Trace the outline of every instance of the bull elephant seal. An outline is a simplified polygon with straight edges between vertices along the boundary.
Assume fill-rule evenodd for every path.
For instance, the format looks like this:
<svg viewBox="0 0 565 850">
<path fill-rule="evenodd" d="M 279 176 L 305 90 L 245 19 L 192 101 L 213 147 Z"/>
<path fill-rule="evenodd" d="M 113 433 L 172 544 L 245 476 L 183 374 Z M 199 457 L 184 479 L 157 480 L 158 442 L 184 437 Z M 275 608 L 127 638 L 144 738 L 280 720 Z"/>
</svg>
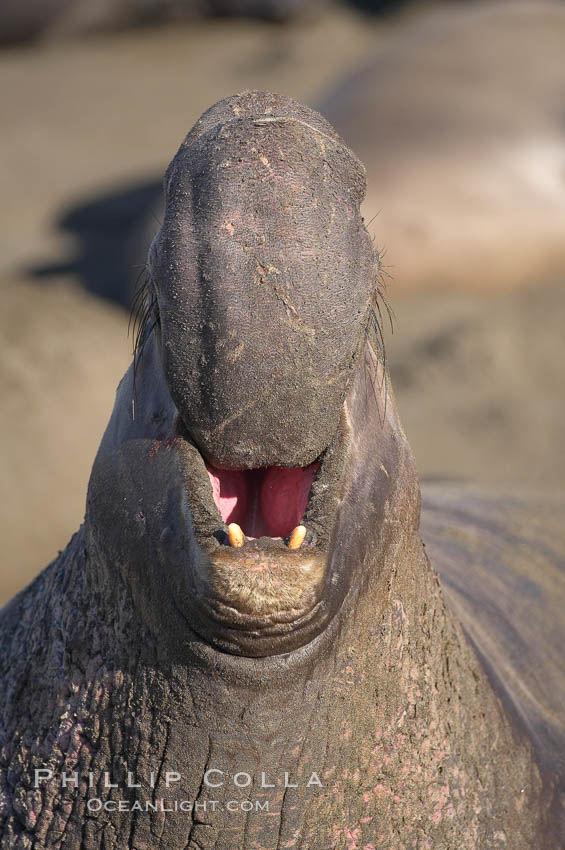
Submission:
<svg viewBox="0 0 565 850">
<path fill-rule="evenodd" d="M 189 133 L 166 173 L 166 217 L 150 249 L 146 297 L 135 359 L 123 380 L 89 482 L 85 523 L 59 557 L 2 612 L 2 848 L 179 850 L 253 848 L 555 848 L 564 834 L 559 759 L 548 763 L 511 699 L 497 696 L 457 621 L 444 605 L 437 577 L 428 563 L 419 535 L 420 495 L 413 459 L 401 427 L 378 345 L 378 262 L 358 209 L 366 187 L 363 167 L 324 118 L 288 98 L 254 91 L 226 99 L 208 110 Z M 553 622 L 552 640 L 558 647 L 563 623 Z M 542 646 L 534 662 L 544 667 Z"/>
</svg>

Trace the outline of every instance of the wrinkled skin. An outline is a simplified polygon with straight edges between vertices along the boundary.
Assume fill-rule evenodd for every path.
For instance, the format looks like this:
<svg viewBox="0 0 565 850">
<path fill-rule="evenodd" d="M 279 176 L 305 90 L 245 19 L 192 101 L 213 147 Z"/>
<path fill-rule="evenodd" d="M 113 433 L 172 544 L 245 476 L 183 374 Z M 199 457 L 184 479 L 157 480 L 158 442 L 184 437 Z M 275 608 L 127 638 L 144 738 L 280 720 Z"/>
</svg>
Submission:
<svg viewBox="0 0 565 850">
<path fill-rule="evenodd" d="M 522 730 L 499 701 L 442 597 L 419 538 L 420 497 L 415 467 L 368 327 L 376 300 L 377 264 L 358 209 L 364 193 L 363 168 L 322 118 L 284 97 L 248 92 L 212 107 L 189 134 L 166 175 L 167 213 L 151 249 L 142 347 L 117 391 L 116 404 L 92 470 L 85 523 L 58 559 L 2 612 L 2 796 L 0 848 L 200 849 L 209 848 L 553 848 L 560 826 L 558 789 Z M 239 548 L 229 545 L 230 510 L 251 539 Z M 290 549 L 288 533 L 300 518 L 307 531 L 301 548 Z M 268 811 L 229 810 L 231 800 L 266 804 Z M 279 534 L 267 534 L 289 506 L 297 508 Z M 55 775 L 35 786 L 35 770 L 49 768 Z M 76 785 L 58 782 L 61 771 L 78 773 Z M 221 771 L 222 783 L 206 784 L 206 770 Z M 192 811 L 174 811 L 173 802 L 197 801 Z M 88 809 L 92 797 L 111 805 L 97 813 Z M 238 788 L 235 777 L 249 774 L 251 785 Z M 150 800 L 157 810 L 132 810 Z M 289 479 L 296 495 L 281 496 Z M 182 778 L 166 787 L 171 770 Z M 137 787 L 125 787 L 129 771 Z M 116 811 L 120 799 L 131 809 Z"/>
</svg>

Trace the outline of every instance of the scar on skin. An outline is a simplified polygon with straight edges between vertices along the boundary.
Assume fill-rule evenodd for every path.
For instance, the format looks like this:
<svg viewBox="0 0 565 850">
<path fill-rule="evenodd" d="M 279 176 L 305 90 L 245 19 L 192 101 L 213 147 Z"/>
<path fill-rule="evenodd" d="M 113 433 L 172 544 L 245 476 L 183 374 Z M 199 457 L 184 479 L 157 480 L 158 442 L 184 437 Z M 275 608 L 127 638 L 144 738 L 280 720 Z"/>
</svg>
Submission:
<svg viewBox="0 0 565 850">
<path fill-rule="evenodd" d="M 267 388 L 260 396 L 249 402 L 249 403 L 226 419 L 215 428 L 211 433 L 212 436 L 222 432 L 225 428 L 235 420 L 243 415 L 258 404 L 262 402 L 265 397 L 270 393 L 270 388 Z"/>
<path fill-rule="evenodd" d="M 275 295 L 283 304 L 287 312 L 288 318 L 287 325 L 309 335 L 315 336 L 316 331 L 305 323 L 287 293 L 282 290 L 281 286 L 275 283 L 272 288 Z M 280 273 L 276 269 L 275 273 Z M 270 269 L 275 267 L 267 267 Z"/>
<path fill-rule="evenodd" d="M 244 343 L 240 342 L 238 346 L 232 351 L 226 355 L 228 360 L 233 363 L 240 357 L 244 349 Z"/>
<path fill-rule="evenodd" d="M 341 369 L 332 375 L 326 382 L 328 386 L 332 385 L 343 376 L 348 374 L 349 370 L 348 368 L 344 368 L 346 369 Z"/>
<path fill-rule="evenodd" d="M 292 329 L 300 332 L 307 336 L 308 339 L 313 343 L 315 335 L 315 330 L 306 325 L 300 317 L 296 319 L 289 315 L 286 319 L 281 319 L 281 323 Z M 284 302 L 284 299 L 280 299 Z"/>
<path fill-rule="evenodd" d="M 348 427 L 353 433 L 353 428 L 351 416 L 349 408 L 347 401 L 345 401 L 343 406 L 345 418 Z"/>
<path fill-rule="evenodd" d="M 283 304 L 287 312 L 288 319 L 281 322 L 294 330 L 298 330 L 311 338 L 315 337 L 316 331 L 305 323 L 292 303 L 288 295 L 282 291 L 280 286 L 273 282 L 272 290 L 275 295 Z M 266 278 L 270 275 L 280 275 L 280 270 L 276 267 L 270 264 L 264 265 L 256 258 L 256 263 L 259 275 L 254 275 L 254 282 L 257 284 L 267 284 Z"/>
<path fill-rule="evenodd" d="M 256 258 L 255 258 L 260 277 L 258 282 L 263 282 L 263 278 L 271 274 L 276 275 L 280 275 L 280 270 L 275 266 L 270 264 L 264 265 Z"/>
</svg>

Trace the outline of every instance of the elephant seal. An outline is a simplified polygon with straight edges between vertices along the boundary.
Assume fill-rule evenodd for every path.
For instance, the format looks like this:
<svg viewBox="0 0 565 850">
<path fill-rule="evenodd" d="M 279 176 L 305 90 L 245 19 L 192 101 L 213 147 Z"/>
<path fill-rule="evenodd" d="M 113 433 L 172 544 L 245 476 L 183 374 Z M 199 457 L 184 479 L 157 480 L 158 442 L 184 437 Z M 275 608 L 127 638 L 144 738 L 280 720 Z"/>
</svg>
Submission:
<svg viewBox="0 0 565 850">
<path fill-rule="evenodd" d="M 117 392 L 115 407 L 92 469 L 84 524 L 58 558 L 3 610 L 0 621 L 2 696 L 1 847 L 98 850 L 302 848 L 555 848 L 564 837 L 562 772 L 558 760 L 550 762 L 511 705 L 516 683 L 491 684 L 461 626 L 446 606 L 419 536 L 420 495 L 414 461 L 398 418 L 380 344 L 378 258 L 359 211 L 366 185 L 363 166 L 324 118 L 287 97 L 249 91 L 220 102 L 203 115 L 181 145 L 165 177 L 166 213 L 150 250 L 136 355 Z M 564 634 L 561 612 L 545 641 L 559 647 Z M 547 655 L 542 642 L 530 658 L 542 669 Z M 564 740 L 557 723 L 549 730 L 554 746 Z"/>
<path fill-rule="evenodd" d="M 386 249 L 386 262 L 398 288 L 500 289 L 547 280 L 565 268 L 565 248 L 561 230 L 565 212 L 565 151 L 563 143 L 562 93 L 565 86 L 565 71 L 562 59 L 565 40 L 565 9 L 562 4 L 544 1 L 537 3 L 446 4 L 422 12 L 389 32 L 387 39 L 359 67 L 319 99 L 318 106 L 367 166 L 369 192 L 363 209 L 367 220 L 374 219 L 378 243 Z"/>
</svg>

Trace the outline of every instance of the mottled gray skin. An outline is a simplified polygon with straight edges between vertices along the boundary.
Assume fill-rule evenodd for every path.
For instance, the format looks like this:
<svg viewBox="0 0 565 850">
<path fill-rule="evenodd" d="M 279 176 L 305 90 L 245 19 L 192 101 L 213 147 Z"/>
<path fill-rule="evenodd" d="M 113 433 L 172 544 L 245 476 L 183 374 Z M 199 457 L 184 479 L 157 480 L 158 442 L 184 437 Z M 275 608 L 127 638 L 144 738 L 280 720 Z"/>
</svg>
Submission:
<svg viewBox="0 0 565 850">
<path fill-rule="evenodd" d="M 444 605 L 437 576 L 428 563 L 419 534 L 420 496 L 415 469 L 384 370 L 373 350 L 368 324 L 377 293 L 375 259 L 358 210 L 364 192 L 362 167 L 322 118 L 287 98 L 248 92 L 218 104 L 192 130 L 167 173 L 168 214 L 150 252 L 150 318 L 143 351 L 120 384 L 114 410 L 92 469 L 85 523 L 62 554 L 2 612 L 0 623 L 2 694 L 0 848 L 86 850 L 255 850 L 259 848 L 390 848 L 513 848 L 547 850 L 560 846 L 564 832 L 555 764 L 547 765 L 525 728 L 498 699 L 457 621 Z M 202 455 L 220 458 L 226 467 L 307 463 L 321 453 L 321 464 L 304 517 L 309 536 L 297 552 L 268 537 L 234 551 L 220 543 L 225 527 L 213 500 Z M 219 584 L 219 558 L 232 559 L 234 578 L 248 593 L 246 606 L 230 584 Z M 279 601 L 263 613 L 252 606 L 268 582 Z M 230 800 L 268 803 L 269 811 L 229 810 Z M 224 785 L 209 787 L 203 779 L 206 769 L 223 771 Z M 281 360 L 256 377 L 262 358 L 270 358 L 274 342 Z M 34 788 L 34 770 L 48 768 L 56 775 Z M 172 811 L 174 800 L 199 802 L 192 812 Z M 56 781 L 61 772 L 78 772 L 76 787 Z M 161 811 L 137 811 L 134 806 L 162 800 Z M 109 810 L 89 811 L 89 798 L 110 803 Z M 323 563 L 322 580 L 313 580 L 308 563 Z M 250 787 L 236 787 L 235 773 L 252 776 Z M 219 404 L 207 407 L 201 381 Z M 166 787 L 170 770 L 182 774 L 181 781 Z M 139 787 L 124 787 L 129 770 Z M 133 810 L 114 811 L 121 799 Z M 104 772 L 120 788 L 106 787 Z M 295 597 L 297 575 L 304 595 Z M 261 199 L 268 183 L 270 206 Z"/>
</svg>

